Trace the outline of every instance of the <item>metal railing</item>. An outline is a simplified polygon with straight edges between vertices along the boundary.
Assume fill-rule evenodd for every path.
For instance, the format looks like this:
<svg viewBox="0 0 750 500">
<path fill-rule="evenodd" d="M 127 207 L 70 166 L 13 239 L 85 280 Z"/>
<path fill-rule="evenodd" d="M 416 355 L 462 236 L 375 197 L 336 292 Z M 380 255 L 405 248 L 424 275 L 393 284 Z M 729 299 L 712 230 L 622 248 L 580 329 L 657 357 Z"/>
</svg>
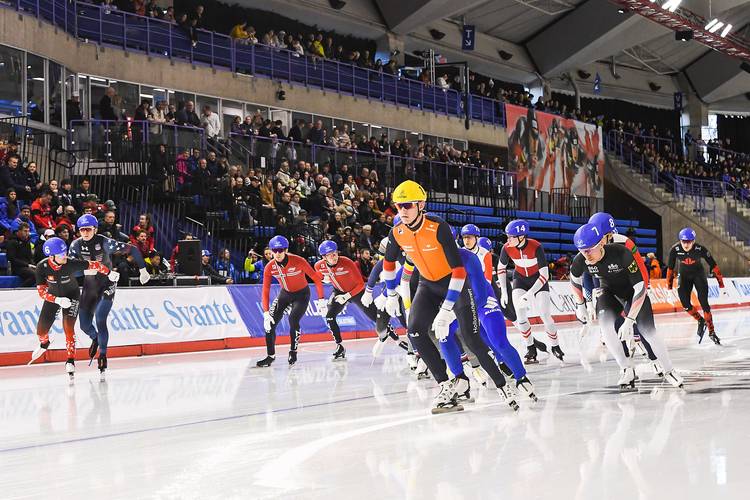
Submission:
<svg viewBox="0 0 750 500">
<path fill-rule="evenodd" d="M 468 109 L 464 109 L 462 93 L 451 89 L 445 90 L 419 81 L 320 57 L 302 56 L 293 51 L 256 44 L 242 44 L 225 35 L 203 30 L 194 30 L 198 41 L 193 45 L 190 33 L 175 23 L 111 9 L 85 2 L 62 0 L 12 0 L 11 3 L 0 2 L 1 6 L 27 13 L 61 28 L 72 35 L 85 41 L 144 53 L 153 56 L 184 60 L 194 64 L 208 65 L 212 68 L 270 78 L 295 84 L 335 91 L 339 93 L 364 97 L 410 108 L 453 116 L 463 116 L 500 126 L 505 124 L 504 107 L 499 101 L 473 95 L 468 101 Z"/>
</svg>

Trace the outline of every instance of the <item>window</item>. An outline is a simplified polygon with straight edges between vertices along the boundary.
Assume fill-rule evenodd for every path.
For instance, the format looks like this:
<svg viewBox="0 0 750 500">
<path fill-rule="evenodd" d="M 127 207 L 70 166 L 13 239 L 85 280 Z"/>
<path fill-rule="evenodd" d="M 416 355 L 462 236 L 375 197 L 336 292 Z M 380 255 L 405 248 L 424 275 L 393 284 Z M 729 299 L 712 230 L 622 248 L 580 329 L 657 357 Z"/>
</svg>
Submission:
<svg viewBox="0 0 750 500">
<path fill-rule="evenodd" d="M 120 117 L 126 116 L 131 118 L 134 114 L 135 110 L 140 104 L 139 85 L 124 82 L 110 81 L 110 85 L 115 89 L 116 94 L 113 99 L 113 106 Z"/>
<path fill-rule="evenodd" d="M 23 53 L 18 50 L 3 46 L 0 46 L 0 113 L 11 115 L 23 115 L 22 102 Z"/>
<path fill-rule="evenodd" d="M 241 122 L 244 119 L 242 103 L 226 100 L 222 100 L 222 125 L 226 135 L 229 135 L 233 120 L 234 122 L 235 117 L 239 117 Z"/>
<path fill-rule="evenodd" d="M 49 60 L 48 64 L 49 80 L 48 78 L 49 89 L 49 112 L 50 124 L 58 127 L 62 127 L 62 110 L 64 103 L 64 99 L 62 86 L 63 70 L 62 66 Z"/>
<path fill-rule="evenodd" d="M 45 101 L 44 97 L 45 91 L 44 64 L 44 59 L 35 55 L 27 53 L 27 69 L 26 84 L 27 96 L 26 94 L 27 107 L 26 111 L 32 121 L 44 122 L 45 106 Z"/>
</svg>

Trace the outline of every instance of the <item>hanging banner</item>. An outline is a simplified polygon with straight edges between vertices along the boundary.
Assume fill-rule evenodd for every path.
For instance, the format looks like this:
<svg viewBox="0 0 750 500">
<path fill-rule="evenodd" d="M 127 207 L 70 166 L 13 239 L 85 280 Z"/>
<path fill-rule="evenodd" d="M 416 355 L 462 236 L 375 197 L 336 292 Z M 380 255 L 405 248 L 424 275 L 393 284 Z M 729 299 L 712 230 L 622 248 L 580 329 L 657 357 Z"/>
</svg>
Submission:
<svg viewBox="0 0 750 500">
<path fill-rule="evenodd" d="M 567 189 L 571 195 L 603 198 L 604 156 L 601 127 L 528 108 L 507 104 L 505 105 L 508 134 L 509 160 L 509 169 L 518 173 L 518 187 L 551 193 L 556 189 Z"/>
</svg>

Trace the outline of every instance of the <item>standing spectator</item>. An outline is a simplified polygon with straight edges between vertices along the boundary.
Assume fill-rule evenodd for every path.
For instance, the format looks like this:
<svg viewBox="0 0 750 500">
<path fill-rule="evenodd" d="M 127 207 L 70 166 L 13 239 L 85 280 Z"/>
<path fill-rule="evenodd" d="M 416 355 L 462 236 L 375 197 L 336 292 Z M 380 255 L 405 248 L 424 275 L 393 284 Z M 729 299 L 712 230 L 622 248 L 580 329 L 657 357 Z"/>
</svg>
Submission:
<svg viewBox="0 0 750 500">
<path fill-rule="evenodd" d="M 130 236 L 131 243 L 135 245 L 140 232 L 145 232 L 147 237 L 146 240 L 148 247 L 145 253 L 141 251 L 142 255 L 146 255 L 154 248 L 155 242 L 155 229 L 152 223 L 150 214 L 144 213 L 139 216 L 139 222 L 132 228 Z"/>
<path fill-rule="evenodd" d="M 13 231 L 13 235 L 6 244 L 8 262 L 10 263 L 12 274 L 21 278 L 21 287 L 29 287 L 35 285 L 35 268 L 33 260 L 32 244 L 30 240 L 30 228 L 28 223 L 18 221 L 12 227 Z"/>
<path fill-rule="evenodd" d="M 215 183 L 215 179 L 212 175 L 207 166 L 207 160 L 203 158 L 199 160 L 199 161 L 197 170 L 192 174 L 192 193 L 199 195 L 208 195 Z"/>
<path fill-rule="evenodd" d="M 243 21 L 233 27 L 230 33 L 230 37 L 238 43 L 247 44 L 250 36 L 246 29 L 247 27 L 247 21 Z"/>
<path fill-rule="evenodd" d="M 325 131 L 322 126 L 322 121 L 318 119 L 315 123 L 313 128 L 311 128 L 306 138 L 307 144 L 318 145 L 324 144 L 325 136 Z"/>
<path fill-rule="evenodd" d="M 201 126 L 205 129 L 207 138 L 211 142 L 215 142 L 221 133 L 221 123 L 217 114 L 212 111 L 210 106 L 206 105 L 203 110 L 203 114 L 201 120 Z"/>
<path fill-rule="evenodd" d="M 114 121 L 118 121 L 118 116 L 113 105 L 113 99 L 116 94 L 114 87 L 108 87 L 99 102 L 99 114 L 102 120 Z"/>
<path fill-rule="evenodd" d="M 71 121 L 79 121 L 83 119 L 83 115 L 80 106 L 80 99 L 78 91 L 73 91 L 71 98 L 66 101 L 66 115 L 69 125 Z"/>
<path fill-rule="evenodd" d="M 167 124 L 167 103 L 163 100 L 158 100 L 156 106 L 150 109 L 148 120 L 150 124 L 149 131 L 151 144 L 161 144 L 163 141 L 163 132 L 162 125 Z"/>
<path fill-rule="evenodd" d="M 186 101 L 184 108 L 178 111 L 175 116 L 175 123 L 184 126 L 201 127 L 201 120 L 195 111 L 193 101 Z"/>
</svg>

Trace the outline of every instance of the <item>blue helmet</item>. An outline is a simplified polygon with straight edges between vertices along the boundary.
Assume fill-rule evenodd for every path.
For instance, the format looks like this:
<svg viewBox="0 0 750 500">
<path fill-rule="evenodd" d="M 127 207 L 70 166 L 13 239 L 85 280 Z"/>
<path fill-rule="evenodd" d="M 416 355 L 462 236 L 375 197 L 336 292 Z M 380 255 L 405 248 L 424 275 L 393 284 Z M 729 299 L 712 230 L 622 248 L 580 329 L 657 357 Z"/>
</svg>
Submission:
<svg viewBox="0 0 750 500">
<path fill-rule="evenodd" d="M 480 247 L 485 249 L 489 251 L 491 251 L 493 247 L 493 245 L 490 239 L 486 237 L 481 237 L 478 239 L 478 243 Z"/>
<path fill-rule="evenodd" d="M 211 257 L 212 254 L 211 254 L 210 250 L 207 250 L 205 249 L 201 251 L 201 256 L 204 256 Z"/>
<path fill-rule="evenodd" d="M 98 228 L 98 219 L 93 215 L 89 214 L 85 214 L 78 218 L 76 225 L 79 229 L 83 227 L 89 227 Z"/>
<path fill-rule="evenodd" d="M 58 237 L 53 237 L 44 242 L 43 247 L 43 252 L 45 256 L 63 255 L 67 253 L 67 245 L 64 240 Z"/>
<path fill-rule="evenodd" d="M 461 236 L 474 236 L 479 237 L 480 235 L 480 230 L 476 225 L 472 224 L 467 224 L 462 227 L 461 232 Z"/>
<path fill-rule="evenodd" d="M 573 240 L 575 247 L 580 250 L 592 248 L 601 242 L 603 236 L 602 236 L 601 232 L 597 226 L 591 223 L 588 223 L 583 225 L 575 232 Z"/>
<path fill-rule="evenodd" d="M 455 227 L 451 226 L 450 227 L 451 233 L 454 240 L 456 240 L 457 236 L 457 231 Z"/>
<path fill-rule="evenodd" d="M 679 233 L 679 239 L 682 241 L 694 241 L 696 238 L 696 233 L 693 229 L 689 227 L 684 227 Z"/>
<path fill-rule="evenodd" d="M 588 223 L 593 224 L 598 227 L 602 235 L 610 233 L 617 233 L 616 224 L 614 218 L 610 214 L 603 212 L 598 212 L 593 214 L 588 221 Z"/>
<path fill-rule="evenodd" d="M 272 250 L 288 249 L 289 245 L 289 241 L 286 237 L 279 235 L 272 237 L 269 243 L 269 248 Z"/>
<path fill-rule="evenodd" d="M 527 220 L 521 219 L 517 219 L 507 224 L 505 231 L 508 236 L 518 237 L 519 236 L 526 236 L 529 231 L 529 224 Z"/>
<path fill-rule="evenodd" d="M 328 254 L 332 253 L 338 250 L 336 242 L 331 240 L 325 240 L 319 245 L 318 250 L 319 254 L 323 257 Z"/>
<path fill-rule="evenodd" d="M 401 222 L 401 220 L 400 215 L 396 214 L 393 219 L 393 225 L 394 227 L 400 224 Z"/>
</svg>

